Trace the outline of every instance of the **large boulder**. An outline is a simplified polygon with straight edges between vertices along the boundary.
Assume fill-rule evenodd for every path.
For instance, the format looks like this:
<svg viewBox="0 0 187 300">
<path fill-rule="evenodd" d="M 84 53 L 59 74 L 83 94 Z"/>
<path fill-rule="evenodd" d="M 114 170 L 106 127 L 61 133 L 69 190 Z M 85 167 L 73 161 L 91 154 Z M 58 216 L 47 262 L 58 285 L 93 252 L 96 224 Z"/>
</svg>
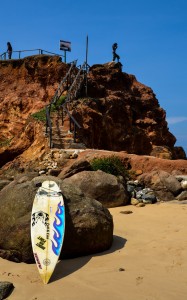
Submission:
<svg viewBox="0 0 187 300">
<path fill-rule="evenodd" d="M 104 172 L 100 170 L 96 171 L 84 171 L 74 175 L 68 178 L 64 179 L 64 182 L 74 185 L 80 188 L 82 192 L 88 196 L 97 200 L 102 203 L 106 207 L 115 207 L 125 205 L 129 202 L 129 194 L 127 193 L 126 186 L 122 184 L 122 182 L 115 176 Z"/>
<path fill-rule="evenodd" d="M 0 281 L 0 300 L 2 300 L 8 297 L 11 293 L 14 288 L 13 284 L 11 282 L 3 281 L 5 282 Z"/>
<path fill-rule="evenodd" d="M 71 164 L 62 169 L 62 170 L 58 177 L 62 179 L 64 179 L 73 176 L 73 175 L 86 170 L 87 171 L 91 170 L 91 166 L 89 162 L 85 159 L 83 158 L 71 163 Z"/>
<path fill-rule="evenodd" d="M 30 229 L 31 213 L 33 202 L 39 183 L 49 179 L 56 181 L 58 185 L 60 185 L 64 198 L 66 215 L 66 227 L 63 248 L 62 247 L 61 257 L 73 257 L 90 254 L 107 250 L 111 246 L 113 238 L 113 222 L 112 217 L 108 210 L 102 206 L 102 204 L 95 200 L 84 196 L 80 190 L 74 186 L 68 184 L 55 177 L 49 176 L 40 176 L 28 181 L 26 177 L 15 180 L 1 190 L 0 195 L 0 256 L 4 258 L 16 261 L 21 261 L 29 263 L 34 261 L 32 250 L 30 234 Z"/>
<path fill-rule="evenodd" d="M 159 200 L 166 201 L 175 199 L 176 196 L 179 195 L 182 190 L 181 184 L 180 183 L 175 177 L 168 173 L 164 171 L 154 171 L 149 173 L 145 173 L 139 176 L 139 181 L 147 187 L 152 188 L 155 193 L 158 199 Z"/>
</svg>

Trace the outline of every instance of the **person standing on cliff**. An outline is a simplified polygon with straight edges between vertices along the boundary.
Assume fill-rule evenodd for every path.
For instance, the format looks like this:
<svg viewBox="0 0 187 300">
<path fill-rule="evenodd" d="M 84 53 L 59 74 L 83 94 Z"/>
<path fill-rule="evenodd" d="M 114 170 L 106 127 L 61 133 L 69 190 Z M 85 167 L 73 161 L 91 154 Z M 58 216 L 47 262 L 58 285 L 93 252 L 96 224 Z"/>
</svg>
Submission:
<svg viewBox="0 0 187 300">
<path fill-rule="evenodd" d="M 114 62 L 116 58 L 118 63 L 120 58 L 120 57 L 116 52 L 117 47 L 118 49 L 118 44 L 116 43 L 115 42 L 112 46 L 112 48 L 113 52 L 112 50 L 113 56 L 113 60 Z"/>
<path fill-rule="evenodd" d="M 12 53 L 12 47 L 10 43 L 11 42 L 7 42 L 7 49 L 8 55 L 8 59 L 11 59 Z"/>
</svg>

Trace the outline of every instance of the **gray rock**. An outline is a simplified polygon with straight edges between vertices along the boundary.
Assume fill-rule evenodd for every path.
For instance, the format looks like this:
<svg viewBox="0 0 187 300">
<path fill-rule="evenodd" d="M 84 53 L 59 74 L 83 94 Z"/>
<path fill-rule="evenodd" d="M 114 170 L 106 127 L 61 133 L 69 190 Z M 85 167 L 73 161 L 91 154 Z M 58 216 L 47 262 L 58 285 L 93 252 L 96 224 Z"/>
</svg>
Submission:
<svg viewBox="0 0 187 300">
<path fill-rule="evenodd" d="M 153 202 L 149 199 L 143 199 L 143 203 L 146 204 L 153 204 Z"/>
<path fill-rule="evenodd" d="M 187 200 L 187 189 L 186 191 L 183 191 L 175 198 L 180 201 L 185 200 Z"/>
<path fill-rule="evenodd" d="M 140 184 L 141 183 L 137 180 L 134 181 L 130 180 L 132 181 L 127 181 L 127 192 L 132 196 L 130 197 L 137 198 L 137 192 L 141 191 L 144 187 L 144 185 Z M 139 198 L 141 198 L 140 196 Z"/>
<path fill-rule="evenodd" d="M 1 190 L 12 181 L 8 180 L 0 180 L 0 190 Z"/>
<path fill-rule="evenodd" d="M 182 190 L 180 182 L 173 176 L 170 174 L 164 171 L 152 171 L 154 172 L 146 173 L 140 175 L 139 180 L 140 182 L 145 184 L 145 185 L 153 190 L 157 198 L 158 199 L 163 201 L 174 200 L 175 198 Z"/>
<path fill-rule="evenodd" d="M 0 281 L 0 300 L 2 300 L 8 297 L 12 291 L 14 287 L 12 283 L 10 282 L 5 281 L 5 282 Z"/>
<path fill-rule="evenodd" d="M 180 182 L 183 180 L 187 180 L 187 175 L 176 175 L 175 178 Z"/>
<path fill-rule="evenodd" d="M 184 190 L 187 190 L 187 180 L 182 179 L 184 180 L 181 181 L 181 185 Z"/>
<path fill-rule="evenodd" d="M 106 173 L 100 170 L 96 171 L 84 171 L 74 175 L 68 178 L 64 179 L 64 182 L 74 185 L 80 188 L 83 193 L 88 196 L 95 199 L 100 202 L 106 207 L 115 207 L 125 205 L 129 202 L 129 196 L 127 192 L 125 187 L 121 183 L 116 176 Z"/>
<path fill-rule="evenodd" d="M 1 191 L 0 192 L 0 205 L 1 209 L 0 228 L 0 256 L 17 262 L 21 261 L 29 263 L 34 262 L 31 243 L 30 230 L 31 212 L 34 198 L 39 185 L 39 184 L 45 180 L 55 180 L 60 186 L 64 197 L 66 216 L 66 228 L 64 242 L 61 253 L 61 257 L 73 257 L 101 252 L 110 248 L 113 238 L 113 222 L 112 217 L 108 210 L 102 206 L 102 204 L 95 200 L 84 196 L 82 192 L 76 187 L 63 182 L 59 178 L 43 175 L 26 182 L 20 183 L 16 180 L 12 182 Z"/>
<path fill-rule="evenodd" d="M 157 199 L 155 194 L 153 190 L 149 188 L 145 188 L 141 190 L 136 193 L 136 198 L 139 200 L 143 200 L 144 203 L 153 203 L 157 202 Z"/>
<path fill-rule="evenodd" d="M 134 190 L 135 190 L 135 186 L 133 185 L 131 185 L 127 183 L 127 192 L 130 192 L 128 193 L 133 194 Z"/>
<path fill-rule="evenodd" d="M 66 168 L 63 169 L 61 173 L 60 173 L 58 177 L 61 179 L 63 179 L 73 176 L 73 175 L 86 170 L 91 170 L 91 166 L 89 162 L 88 161 L 84 159 L 81 159 L 75 162 L 70 166 Z"/>
</svg>

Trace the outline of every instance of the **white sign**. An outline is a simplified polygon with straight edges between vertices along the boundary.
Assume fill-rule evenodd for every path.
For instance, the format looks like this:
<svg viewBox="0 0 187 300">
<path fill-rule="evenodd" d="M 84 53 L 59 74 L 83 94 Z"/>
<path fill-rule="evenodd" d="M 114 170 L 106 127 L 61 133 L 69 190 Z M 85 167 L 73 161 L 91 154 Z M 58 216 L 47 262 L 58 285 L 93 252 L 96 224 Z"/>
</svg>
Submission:
<svg viewBox="0 0 187 300">
<path fill-rule="evenodd" d="M 69 51 L 71 51 L 71 42 L 60 40 L 60 50 Z"/>
</svg>

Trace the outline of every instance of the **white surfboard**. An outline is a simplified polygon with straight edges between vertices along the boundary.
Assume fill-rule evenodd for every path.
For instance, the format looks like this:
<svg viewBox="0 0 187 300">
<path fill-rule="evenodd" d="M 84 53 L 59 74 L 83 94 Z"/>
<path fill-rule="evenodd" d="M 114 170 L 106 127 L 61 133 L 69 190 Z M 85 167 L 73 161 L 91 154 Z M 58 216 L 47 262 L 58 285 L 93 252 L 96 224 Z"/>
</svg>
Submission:
<svg viewBox="0 0 187 300">
<path fill-rule="evenodd" d="M 37 191 L 33 204 L 31 220 L 31 237 L 33 252 L 38 269 L 44 283 L 47 284 L 52 275 L 58 260 L 61 250 L 63 242 L 65 227 L 65 214 L 64 203 L 61 191 L 57 184 L 53 181 L 44 181 Z"/>
</svg>

